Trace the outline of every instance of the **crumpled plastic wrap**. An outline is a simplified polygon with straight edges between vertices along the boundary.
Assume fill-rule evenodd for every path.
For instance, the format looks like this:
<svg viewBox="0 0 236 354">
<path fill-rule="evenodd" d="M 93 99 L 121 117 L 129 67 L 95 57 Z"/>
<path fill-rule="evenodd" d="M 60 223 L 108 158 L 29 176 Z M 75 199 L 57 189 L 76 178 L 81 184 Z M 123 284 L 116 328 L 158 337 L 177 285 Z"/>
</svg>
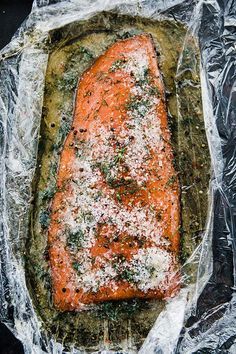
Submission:
<svg viewBox="0 0 236 354">
<path fill-rule="evenodd" d="M 0 314 L 2 320 L 23 344 L 25 353 L 65 353 L 63 346 L 48 335 L 42 332 L 42 324 L 38 318 L 28 289 L 25 274 L 24 256 L 27 252 L 26 244 L 31 198 L 31 186 L 36 167 L 39 133 L 43 102 L 45 74 L 48 60 L 47 43 L 49 31 L 81 19 L 87 19 L 105 10 L 153 19 L 164 18 L 181 21 L 189 28 L 183 45 L 183 53 L 190 33 L 198 37 L 201 57 L 201 87 L 205 126 L 211 156 L 212 168 L 209 189 L 209 210 L 205 233 L 200 245 L 186 262 L 198 264 L 198 272 L 196 284 L 186 284 L 175 298 L 168 300 L 164 309 L 159 316 L 139 352 L 143 354 L 150 353 L 236 353 L 235 269 L 235 217 L 236 200 L 235 179 L 236 163 L 235 154 L 236 124 L 235 67 L 236 37 L 235 32 L 236 4 L 234 0 L 223 1 L 211 0 L 188 1 L 124 0 L 35 0 L 31 13 L 9 44 L 0 53 L 0 157 L 0 186 L 1 190 L 0 239 L 1 258 L 0 269 L 0 297 L 1 301 Z M 83 353 L 75 348 L 71 348 L 70 353 Z M 177 75 L 181 74 L 181 53 Z"/>
</svg>

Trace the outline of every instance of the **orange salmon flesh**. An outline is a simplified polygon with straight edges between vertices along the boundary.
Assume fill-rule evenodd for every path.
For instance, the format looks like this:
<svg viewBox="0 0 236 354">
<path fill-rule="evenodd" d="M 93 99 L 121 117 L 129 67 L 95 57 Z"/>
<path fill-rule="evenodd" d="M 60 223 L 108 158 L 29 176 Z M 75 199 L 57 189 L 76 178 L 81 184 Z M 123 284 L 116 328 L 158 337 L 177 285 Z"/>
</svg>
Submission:
<svg viewBox="0 0 236 354">
<path fill-rule="evenodd" d="M 173 164 L 173 157 L 168 126 L 163 84 L 152 39 L 148 34 L 140 34 L 117 42 L 107 49 L 82 76 L 78 84 L 72 127 L 66 139 L 61 153 L 57 179 L 57 191 L 52 201 L 51 210 L 51 219 L 48 232 L 49 255 L 51 268 L 54 304 L 59 311 L 80 310 L 91 304 L 113 300 L 127 300 L 132 298 L 159 299 L 174 296 L 179 286 L 178 265 L 180 213 L 178 177 Z"/>
</svg>

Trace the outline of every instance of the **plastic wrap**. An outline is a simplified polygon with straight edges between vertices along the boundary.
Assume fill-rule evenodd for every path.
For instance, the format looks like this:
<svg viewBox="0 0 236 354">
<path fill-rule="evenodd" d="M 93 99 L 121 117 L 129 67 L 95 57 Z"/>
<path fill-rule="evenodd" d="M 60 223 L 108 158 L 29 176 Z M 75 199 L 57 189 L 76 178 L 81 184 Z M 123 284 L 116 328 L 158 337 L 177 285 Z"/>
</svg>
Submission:
<svg viewBox="0 0 236 354">
<path fill-rule="evenodd" d="M 211 158 L 211 176 L 208 195 L 205 195 L 205 203 L 209 204 L 205 230 L 200 243 L 183 265 L 183 274 L 189 274 L 192 264 L 198 273 L 187 278 L 177 297 L 168 300 L 140 349 L 139 353 L 232 353 L 236 352 L 235 335 L 236 331 L 235 304 L 234 294 L 235 288 L 235 238 L 234 234 L 235 222 L 235 67 L 235 29 L 236 3 L 232 1 L 194 1 L 116 0 L 65 1 L 35 0 L 31 13 L 9 44 L 1 51 L 0 74 L 0 119 L 1 137 L 0 145 L 1 157 L 0 168 L 1 194 L 1 231 L 0 236 L 1 258 L 0 309 L 1 319 L 23 344 L 25 353 L 79 353 L 86 352 L 71 345 L 69 349 L 47 332 L 34 304 L 29 291 L 25 263 L 32 196 L 32 182 L 36 171 L 41 119 L 44 98 L 45 78 L 49 58 L 50 32 L 81 20 L 87 20 L 104 11 L 122 15 L 136 16 L 152 20 L 169 20 L 183 24 L 187 29 L 179 57 L 175 80 L 179 111 L 178 120 L 182 120 L 181 111 L 181 96 L 186 97 L 181 82 L 190 87 L 194 82 L 184 76 L 187 70 L 193 73 L 200 71 L 202 100 L 205 127 Z M 194 36 L 199 41 L 201 68 L 189 56 L 188 50 Z M 128 343 L 120 352 L 125 353 L 138 352 L 130 349 Z M 103 344 L 99 352 L 115 352 Z"/>
</svg>

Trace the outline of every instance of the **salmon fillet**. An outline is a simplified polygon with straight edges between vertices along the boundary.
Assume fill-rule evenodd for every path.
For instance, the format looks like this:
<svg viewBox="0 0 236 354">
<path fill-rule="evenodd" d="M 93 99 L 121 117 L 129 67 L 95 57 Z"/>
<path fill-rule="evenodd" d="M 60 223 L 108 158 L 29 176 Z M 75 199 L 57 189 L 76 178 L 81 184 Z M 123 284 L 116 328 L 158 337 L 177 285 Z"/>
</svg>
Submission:
<svg viewBox="0 0 236 354">
<path fill-rule="evenodd" d="M 178 178 L 174 168 L 164 95 L 164 89 L 157 63 L 157 58 L 151 37 L 145 33 L 115 43 L 82 75 L 77 88 L 73 125 L 66 139 L 61 153 L 57 179 L 57 191 L 51 204 L 51 219 L 48 232 L 49 253 L 53 290 L 54 305 L 61 311 L 80 310 L 88 305 L 104 301 L 137 298 L 163 298 L 174 295 L 178 286 L 178 263 L 180 214 Z"/>
</svg>

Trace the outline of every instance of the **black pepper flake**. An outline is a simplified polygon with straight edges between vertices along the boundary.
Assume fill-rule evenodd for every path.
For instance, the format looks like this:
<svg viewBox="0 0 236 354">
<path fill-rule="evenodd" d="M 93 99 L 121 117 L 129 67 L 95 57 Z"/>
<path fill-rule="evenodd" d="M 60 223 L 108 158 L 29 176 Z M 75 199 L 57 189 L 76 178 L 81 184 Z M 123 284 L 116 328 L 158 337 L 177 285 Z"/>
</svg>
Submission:
<svg viewBox="0 0 236 354">
<path fill-rule="evenodd" d="M 49 254 L 48 250 L 45 250 L 44 254 L 44 258 L 47 262 L 49 259 Z"/>
<path fill-rule="evenodd" d="M 62 292 L 65 293 L 66 292 L 66 288 L 62 288 Z"/>
<path fill-rule="evenodd" d="M 84 168 L 79 168 L 79 171 L 82 172 L 84 171 Z"/>
<path fill-rule="evenodd" d="M 80 130 L 79 128 L 80 133 L 88 132 L 87 131 L 87 129 L 85 129 L 81 128 Z"/>
<path fill-rule="evenodd" d="M 73 131 L 74 129 L 73 134 L 76 135 L 77 134 L 77 130 L 76 129 L 75 131 L 73 126 L 73 130 L 72 128 Z"/>
<path fill-rule="evenodd" d="M 201 182 L 201 178 L 200 177 L 196 177 L 195 182 L 196 180 L 196 184 L 197 183 Z"/>
</svg>

